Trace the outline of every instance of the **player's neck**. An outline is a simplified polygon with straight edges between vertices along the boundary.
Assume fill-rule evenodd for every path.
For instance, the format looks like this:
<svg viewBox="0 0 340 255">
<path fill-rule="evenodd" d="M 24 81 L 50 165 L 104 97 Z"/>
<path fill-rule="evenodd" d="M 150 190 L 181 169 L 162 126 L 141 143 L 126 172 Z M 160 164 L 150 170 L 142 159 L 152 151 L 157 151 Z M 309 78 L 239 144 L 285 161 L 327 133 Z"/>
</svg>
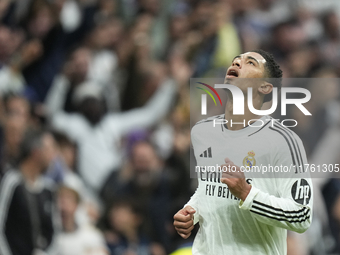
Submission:
<svg viewBox="0 0 340 255">
<path fill-rule="evenodd" d="M 239 130 L 247 126 L 248 126 L 249 121 L 251 123 L 260 118 L 261 116 L 256 115 L 254 114 L 250 111 L 246 102 L 248 100 L 245 100 L 244 111 L 244 115 L 234 115 L 233 112 L 233 102 L 232 100 L 228 100 L 226 104 L 225 111 L 225 119 L 227 120 L 227 124 L 226 124 L 229 130 L 233 130 L 234 131 Z M 262 108 L 256 105 L 258 103 L 253 104 L 256 109 Z"/>
</svg>

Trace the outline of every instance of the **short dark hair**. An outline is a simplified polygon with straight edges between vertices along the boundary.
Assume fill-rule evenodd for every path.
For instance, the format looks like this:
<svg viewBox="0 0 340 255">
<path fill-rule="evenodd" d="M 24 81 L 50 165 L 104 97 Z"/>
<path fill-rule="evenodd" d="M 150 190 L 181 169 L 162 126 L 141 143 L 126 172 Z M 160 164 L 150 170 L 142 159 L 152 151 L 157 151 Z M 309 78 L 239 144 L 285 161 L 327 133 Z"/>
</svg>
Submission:
<svg viewBox="0 0 340 255">
<path fill-rule="evenodd" d="M 278 90 L 280 90 L 282 85 L 282 71 L 279 65 L 275 60 L 273 55 L 272 54 L 260 49 L 257 49 L 250 52 L 254 52 L 260 54 L 266 61 L 264 68 L 265 67 L 266 74 L 267 78 L 272 79 L 270 82 L 273 86 L 278 88 Z M 272 100 L 272 92 L 264 97 L 264 102 L 267 102 Z"/>
<path fill-rule="evenodd" d="M 29 129 L 25 131 L 23 138 L 20 145 L 20 151 L 18 159 L 18 163 L 20 164 L 21 163 L 30 157 L 32 152 L 42 146 L 42 139 L 46 132 L 39 130 L 33 129 Z"/>
</svg>

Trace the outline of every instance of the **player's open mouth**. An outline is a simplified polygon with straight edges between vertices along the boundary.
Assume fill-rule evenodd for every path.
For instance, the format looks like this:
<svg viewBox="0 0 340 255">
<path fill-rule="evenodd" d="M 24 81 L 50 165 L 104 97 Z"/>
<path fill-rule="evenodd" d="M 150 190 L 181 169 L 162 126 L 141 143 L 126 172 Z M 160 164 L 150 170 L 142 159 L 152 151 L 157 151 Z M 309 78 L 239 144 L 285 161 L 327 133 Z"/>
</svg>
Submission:
<svg viewBox="0 0 340 255">
<path fill-rule="evenodd" d="M 238 71 L 237 69 L 229 69 L 227 73 L 226 79 L 227 78 L 237 78 L 239 76 Z"/>
</svg>

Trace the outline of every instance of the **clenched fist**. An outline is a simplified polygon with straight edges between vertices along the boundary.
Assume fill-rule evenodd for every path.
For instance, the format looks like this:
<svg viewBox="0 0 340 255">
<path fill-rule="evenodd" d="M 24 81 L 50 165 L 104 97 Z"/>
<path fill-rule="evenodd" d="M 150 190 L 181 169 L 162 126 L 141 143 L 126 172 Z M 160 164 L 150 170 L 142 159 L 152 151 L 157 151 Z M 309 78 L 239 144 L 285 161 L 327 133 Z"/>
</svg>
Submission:
<svg viewBox="0 0 340 255">
<path fill-rule="evenodd" d="M 191 234 L 192 229 L 193 231 L 194 225 L 193 216 L 196 211 L 190 206 L 186 206 L 186 207 L 178 211 L 174 216 L 174 226 L 177 232 L 182 238 L 187 239 Z"/>
</svg>

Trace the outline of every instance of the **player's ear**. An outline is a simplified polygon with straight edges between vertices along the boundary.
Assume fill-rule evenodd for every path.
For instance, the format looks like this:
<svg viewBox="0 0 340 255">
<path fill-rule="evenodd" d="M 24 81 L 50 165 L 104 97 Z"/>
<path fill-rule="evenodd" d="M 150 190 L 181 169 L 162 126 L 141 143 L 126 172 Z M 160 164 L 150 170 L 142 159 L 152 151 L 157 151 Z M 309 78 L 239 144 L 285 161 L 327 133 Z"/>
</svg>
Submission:
<svg viewBox="0 0 340 255">
<path fill-rule="evenodd" d="M 270 83 L 266 81 L 264 81 L 258 89 L 259 92 L 265 95 L 269 94 L 271 93 L 273 89 L 273 85 Z"/>
</svg>

